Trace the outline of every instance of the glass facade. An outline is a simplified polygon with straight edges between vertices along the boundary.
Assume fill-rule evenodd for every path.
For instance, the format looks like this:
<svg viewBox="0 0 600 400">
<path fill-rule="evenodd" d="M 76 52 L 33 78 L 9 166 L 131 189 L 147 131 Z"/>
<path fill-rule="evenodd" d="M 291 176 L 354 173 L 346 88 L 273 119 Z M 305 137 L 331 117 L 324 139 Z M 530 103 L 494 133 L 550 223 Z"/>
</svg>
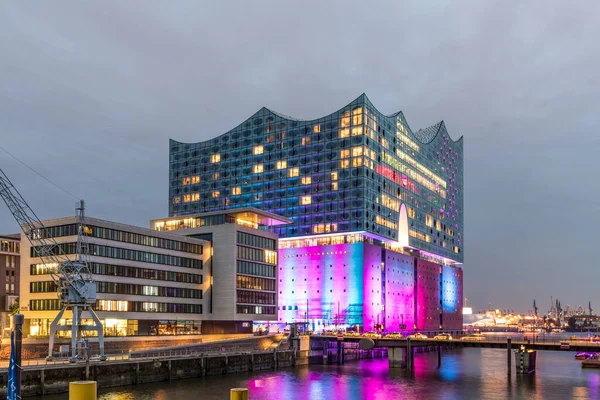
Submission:
<svg viewBox="0 0 600 400">
<path fill-rule="evenodd" d="M 386 242 L 399 243 L 454 262 L 462 263 L 464 243 L 463 232 L 463 141 L 451 139 L 443 122 L 413 133 L 401 112 L 386 116 L 379 112 L 364 94 L 343 108 L 323 118 L 307 121 L 293 119 L 264 108 L 230 131 L 211 140 L 190 144 L 170 140 L 169 183 L 169 216 L 183 216 L 196 213 L 251 206 L 293 219 L 291 224 L 272 228 L 282 239 L 340 233 L 365 232 Z M 248 260 L 264 261 L 257 255 L 249 254 Z"/>
</svg>

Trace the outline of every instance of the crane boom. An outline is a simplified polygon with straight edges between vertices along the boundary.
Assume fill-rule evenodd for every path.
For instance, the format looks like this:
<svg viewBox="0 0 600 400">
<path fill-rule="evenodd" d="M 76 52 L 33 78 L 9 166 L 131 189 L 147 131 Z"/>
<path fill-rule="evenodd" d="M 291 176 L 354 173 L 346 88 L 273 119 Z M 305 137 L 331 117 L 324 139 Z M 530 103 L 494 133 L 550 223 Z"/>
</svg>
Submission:
<svg viewBox="0 0 600 400">
<path fill-rule="evenodd" d="M 51 325 L 49 344 L 49 360 L 53 357 L 54 336 L 58 330 L 70 330 L 72 335 L 72 354 L 71 361 L 75 362 L 81 357 L 78 353 L 83 345 L 87 346 L 87 341 L 81 339 L 81 330 L 95 330 L 98 334 L 100 349 L 100 359 L 104 359 L 104 349 L 102 324 L 91 306 L 96 303 L 96 285 L 88 265 L 89 249 L 87 238 L 87 232 L 88 228 L 85 224 L 84 201 L 80 200 L 77 210 L 78 217 L 77 226 L 78 237 L 75 260 L 71 260 L 63 249 L 51 235 L 41 221 L 3 171 L 0 168 L 0 195 L 24 233 L 32 248 L 33 256 L 39 257 L 56 285 L 62 308 Z M 59 325 L 60 320 L 67 309 L 72 309 L 73 315 L 71 326 L 65 325 Z M 88 311 L 94 322 L 91 326 L 81 324 L 82 311 Z"/>
</svg>

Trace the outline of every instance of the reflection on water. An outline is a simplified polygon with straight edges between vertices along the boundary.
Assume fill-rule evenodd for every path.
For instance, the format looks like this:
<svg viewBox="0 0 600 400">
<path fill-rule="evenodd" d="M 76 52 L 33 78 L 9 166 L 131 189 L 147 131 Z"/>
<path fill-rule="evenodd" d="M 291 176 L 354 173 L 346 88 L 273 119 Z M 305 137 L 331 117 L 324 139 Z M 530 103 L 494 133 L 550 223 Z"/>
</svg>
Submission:
<svg viewBox="0 0 600 400">
<path fill-rule="evenodd" d="M 506 351 L 490 349 L 459 349 L 444 352 L 441 367 L 437 367 L 437 355 L 433 353 L 417 354 L 415 358 L 415 368 L 412 372 L 400 369 L 389 369 L 386 359 L 366 360 L 348 363 L 344 366 L 330 365 L 317 365 L 274 371 L 267 371 L 133 386 L 101 391 L 99 398 L 103 400 L 180 400 L 229 399 L 229 389 L 235 387 L 248 387 L 250 399 L 268 400 L 273 399 L 367 399 L 371 400 L 404 399 L 430 400 L 435 399 L 600 399 L 600 370 L 582 369 L 580 362 L 575 360 L 573 352 L 538 352 L 537 372 L 529 376 L 516 376 L 513 370 L 511 378 L 507 376 Z M 44 400 L 66 400 L 69 395 L 45 396 Z"/>
</svg>

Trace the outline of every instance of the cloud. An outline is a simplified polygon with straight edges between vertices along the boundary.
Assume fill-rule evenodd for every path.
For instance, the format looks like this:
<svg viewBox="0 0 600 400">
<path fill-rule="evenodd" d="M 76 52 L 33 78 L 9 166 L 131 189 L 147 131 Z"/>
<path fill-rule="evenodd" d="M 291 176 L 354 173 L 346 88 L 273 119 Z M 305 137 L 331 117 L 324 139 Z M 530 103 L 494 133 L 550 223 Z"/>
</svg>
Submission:
<svg viewBox="0 0 600 400">
<path fill-rule="evenodd" d="M 332 112 L 365 91 L 383 113 L 403 110 L 413 131 L 444 119 L 452 137 L 465 136 L 466 227 L 466 292 L 470 300 L 484 306 L 490 301 L 502 308 L 523 308 L 533 297 L 564 296 L 583 303 L 579 293 L 594 293 L 592 264 L 600 191 L 595 175 L 597 108 L 600 101 L 597 42 L 600 33 L 600 6 L 594 1 L 509 4 L 501 1 L 373 2 L 343 1 L 260 2 L 191 2 L 127 1 L 51 3 L 7 2 L 0 17 L 0 143 L 27 163 L 88 202 L 90 215 L 142 226 L 167 213 L 168 138 L 192 142 L 204 140 L 227 131 L 264 106 L 300 118 L 313 118 Z M 56 190 L 0 151 L 0 164 L 42 219 L 73 214 L 75 200 Z M 506 297 L 515 276 L 537 287 Z M 16 231 L 17 227 L 5 209 L 0 207 L 0 232 Z M 555 277 L 571 265 L 568 281 Z"/>
</svg>

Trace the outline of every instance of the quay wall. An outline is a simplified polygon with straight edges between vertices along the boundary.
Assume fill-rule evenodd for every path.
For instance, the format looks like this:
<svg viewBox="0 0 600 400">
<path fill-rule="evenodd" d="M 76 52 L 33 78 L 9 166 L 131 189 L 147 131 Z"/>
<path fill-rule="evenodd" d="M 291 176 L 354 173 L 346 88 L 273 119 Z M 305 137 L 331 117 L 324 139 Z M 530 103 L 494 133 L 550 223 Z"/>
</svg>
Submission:
<svg viewBox="0 0 600 400">
<path fill-rule="evenodd" d="M 22 373 L 22 396 L 27 397 L 68 392 L 69 382 L 80 380 L 93 380 L 97 381 L 98 388 L 104 388 L 201 377 L 243 372 L 274 369 L 294 366 L 296 362 L 296 353 L 292 350 L 273 352 L 261 352 L 238 354 L 228 354 L 199 357 L 186 357 L 163 359 L 146 359 L 121 361 L 95 362 L 86 365 L 82 363 L 53 365 L 43 367 L 25 368 Z M 3 369 L 0 373 L 0 399 L 5 397 L 8 378 L 8 371 Z"/>
</svg>

